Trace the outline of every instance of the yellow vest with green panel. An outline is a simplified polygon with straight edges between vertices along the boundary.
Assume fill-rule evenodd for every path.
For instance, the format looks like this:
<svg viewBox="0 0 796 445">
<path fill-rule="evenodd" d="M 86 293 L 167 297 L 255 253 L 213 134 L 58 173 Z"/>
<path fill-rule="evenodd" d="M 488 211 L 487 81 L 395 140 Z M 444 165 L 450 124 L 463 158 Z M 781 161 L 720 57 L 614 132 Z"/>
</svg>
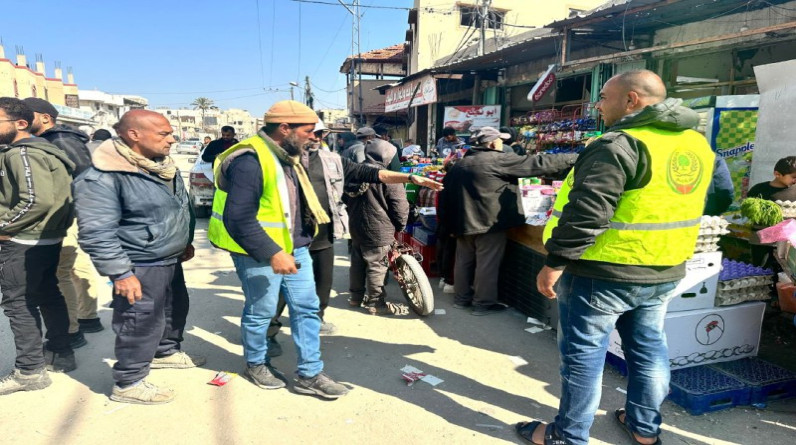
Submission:
<svg viewBox="0 0 796 445">
<path fill-rule="evenodd" d="M 284 172 L 277 157 L 269 148 L 265 140 L 259 136 L 254 136 L 231 147 L 217 157 L 214 167 L 214 175 L 216 186 L 208 229 L 208 239 L 214 246 L 231 252 L 247 254 L 232 238 L 224 226 L 223 217 L 228 193 L 219 188 L 222 177 L 222 166 L 228 157 L 241 150 L 254 150 L 262 170 L 263 180 L 262 194 L 260 198 L 257 219 L 264 231 L 287 253 L 292 253 L 293 247 L 289 221 L 292 221 L 289 196 Z"/>
<path fill-rule="evenodd" d="M 586 249 L 580 259 L 630 265 L 671 266 L 678 265 L 692 256 L 705 203 L 705 198 L 712 176 L 715 155 L 702 135 L 692 130 L 680 132 L 666 131 L 648 127 L 620 130 L 645 144 L 649 152 L 651 176 L 649 183 L 640 189 L 623 191 L 608 229 L 597 236 L 594 244 Z M 554 204 L 553 214 L 545 227 L 543 238 L 544 243 L 550 238 L 568 201 L 568 196 L 574 182 L 574 168 L 566 178 Z"/>
</svg>

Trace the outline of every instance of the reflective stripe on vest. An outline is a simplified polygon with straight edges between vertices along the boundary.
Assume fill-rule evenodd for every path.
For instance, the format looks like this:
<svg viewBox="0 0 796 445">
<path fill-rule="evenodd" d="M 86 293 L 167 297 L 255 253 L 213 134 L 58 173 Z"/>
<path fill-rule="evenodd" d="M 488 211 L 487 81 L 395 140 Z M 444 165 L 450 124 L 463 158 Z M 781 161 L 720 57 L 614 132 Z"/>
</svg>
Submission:
<svg viewBox="0 0 796 445">
<path fill-rule="evenodd" d="M 261 167 L 263 178 L 263 187 L 256 220 L 266 233 L 272 239 L 287 253 L 292 253 L 293 246 L 289 221 L 292 221 L 288 189 L 283 169 L 278 159 L 269 148 L 265 140 L 259 136 L 254 136 L 231 147 L 217 157 L 215 169 L 216 187 L 208 230 L 208 239 L 216 247 L 232 252 L 246 254 L 245 250 L 234 241 L 227 231 L 223 223 L 223 216 L 228 194 L 218 187 L 221 176 L 221 167 L 225 159 L 233 153 L 240 150 L 254 150 Z"/>
<path fill-rule="evenodd" d="M 704 137 L 695 131 L 673 132 L 644 127 L 622 131 L 645 144 L 650 156 L 650 182 L 641 189 L 625 191 L 621 196 L 608 228 L 597 236 L 594 244 L 585 250 L 580 259 L 608 262 L 618 264 L 670 266 L 680 264 L 692 255 L 704 206 L 704 199 L 711 181 L 714 155 Z M 574 183 L 574 168 L 566 178 L 555 202 L 552 215 L 545 228 L 543 238 L 545 242 L 551 237 L 568 202 L 569 193 Z"/>
</svg>

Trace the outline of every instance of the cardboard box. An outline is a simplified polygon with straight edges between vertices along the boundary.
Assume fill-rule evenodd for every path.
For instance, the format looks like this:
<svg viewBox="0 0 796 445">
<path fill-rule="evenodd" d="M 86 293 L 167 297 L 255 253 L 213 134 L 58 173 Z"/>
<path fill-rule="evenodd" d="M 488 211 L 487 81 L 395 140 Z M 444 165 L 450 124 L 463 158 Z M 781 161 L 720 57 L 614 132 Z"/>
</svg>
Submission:
<svg viewBox="0 0 796 445">
<path fill-rule="evenodd" d="M 687 311 L 714 307 L 714 302 L 722 260 L 722 252 L 706 252 L 694 254 L 694 257 L 686 262 L 686 275 L 675 289 L 676 296 L 669 303 L 667 311 L 672 312 Z"/>
<path fill-rule="evenodd" d="M 669 313 L 666 316 L 664 329 L 667 336 L 670 364 L 672 370 L 707 364 L 736 360 L 745 357 L 757 356 L 763 315 L 766 305 L 762 302 L 752 302 L 734 306 Z M 611 334 L 609 342 L 609 352 L 624 359 L 619 333 L 615 329 Z"/>
</svg>

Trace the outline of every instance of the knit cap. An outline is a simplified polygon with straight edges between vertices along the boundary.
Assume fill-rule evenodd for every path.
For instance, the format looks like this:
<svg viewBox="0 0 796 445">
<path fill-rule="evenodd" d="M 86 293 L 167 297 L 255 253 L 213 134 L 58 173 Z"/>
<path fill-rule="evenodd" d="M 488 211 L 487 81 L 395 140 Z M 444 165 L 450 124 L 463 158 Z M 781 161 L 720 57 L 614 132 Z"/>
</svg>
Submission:
<svg viewBox="0 0 796 445">
<path fill-rule="evenodd" d="M 264 120 L 265 123 L 311 124 L 318 123 L 319 118 L 315 111 L 300 102 L 289 100 L 285 100 L 276 103 L 265 113 Z"/>
</svg>

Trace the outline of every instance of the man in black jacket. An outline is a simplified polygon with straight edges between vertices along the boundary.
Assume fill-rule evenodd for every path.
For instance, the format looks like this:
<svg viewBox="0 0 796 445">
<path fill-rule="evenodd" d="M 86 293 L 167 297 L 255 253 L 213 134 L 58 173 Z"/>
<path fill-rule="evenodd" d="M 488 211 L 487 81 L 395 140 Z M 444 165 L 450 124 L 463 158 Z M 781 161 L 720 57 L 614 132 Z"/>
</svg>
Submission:
<svg viewBox="0 0 796 445">
<path fill-rule="evenodd" d="M 575 163 L 576 155 L 567 154 L 519 156 L 503 153 L 501 137 L 509 137 L 491 127 L 483 127 L 473 135 L 474 146 L 451 169 L 445 179 L 446 211 L 450 214 L 442 216 L 450 221 L 449 231 L 457 237 L 454 287 L 456 293 L 454 307 L 462 309 L 473 307 L 472 315 L 484 315 L 505 310 L 505 306 L 497 302 L 497 281 L 506 243 L 506 229 L 524 224 L 525 219 L 517 204 L 517 179 L 522 177 L 557 174 L 566 170 Z"/>
<path fill-rule="evenodd" d="M 613 77 L 604 84 L 597 107 L 609 131 L 585 148 L 558 195 L 553 214 L 545 230 L 547 259 L 537 278 L 537 288 L 545 297 L 558 299 L 560 318 L 558 334 L 562 391 L 558 415 L 548 426 L 539 421 L 518 423 L 517 432 L 531 443 L 588 444 L 589 431 L 599 404 L 603 364 L 611 331 L 616 328 L 620 336 L 629 374 L 626 407 L 616 410 L 613 416 L 634 444 L 660 444 L 661 406 L 669 390 L 669 360 L 663 328 L 666 308 L 678 281 L 685 277 L 685 259 L 692 257 L 715 157 L 704 137 L 691 129 L 700 122 L 697 113 L 680 105 L 681 101 L 666 98 L 666 87 L 656 74 L 647 70 L 626 72 Z"/>
<path fill-rule="evenodd" d="M 170 146 L 175 142 L 169 121 L 159 113 L 146 110 L 131 110 L 123 116 L 115 128 L 120 138 L 106 141 L 93 153 L 93 165 L 73 183 L 78 218 L 80 246 L 89 254 L 98 271 L 113 280 L 113 330 L 117 334 L 115 347 L 116 363 L 112 369 L 115 382 L 111 396 L 112 400 L 126 403 L 157 404 L 170 402 L 175 396 L 172 390 L 158 387 L 144 380 L 151 368 L 187 368 L 202 365 L 206 359 L 196 356 L 190 356 L 180 350 L 180 333 L 173 330 L 179 316 L 172 300 L 181 297 L 179 262 L 192 259 L 194 250 L 191 244 L 193 223 L 189 199 L 177 167 L 169 156 Z"/>
<path fill-rule="evenodd" d="M 391 309 L 386 303 L 386 293 L 384 287 L 384 282 L 388 269 L 383 260 L 395 238 L 395 232 L 403 230 L 408 218 L 409 206 L 404 188 L 398 184 L 362 184 L 356 192 L 347 194 L 346 200 L 351 218 L 351 237 L 352 241 L 351 266 L 349 277 L 351 298 L 350 303 L 357 306 L 364 303 L 372 314 L 391 314 Z M 365 147 L 365 163 L 386 169 L 396 152 L 395 147 L 383 140 L 375 139 L 368 142 Z"/>
<path fill-rule="evenodd" d="M 74 350 L 87 344 L 83 333 L 102 332 L 103 328 L 97 313 L 97 276 L 90 259 L 78 246 L 77 237 L 77 223 L 75 222 L 69 229 L 63 243 L 59 259 L 58 274 L 59 287 L 65 298 L 68 310 L 70 324 L 69 331 L 71 345 Z M 86 134 L 69 126 L 57 123 L 58 112 L 52 104 L 40 98 L 27 98 L 23 101 L 34 111 L 35 117 L 31 129 L 32 133 L 45 139 L 63 151 L 76 166 L 73 177 L 77 177 L 91 165 L 91 155 L 86 143 L 90 140 Z"/>
<path fill-rule="evenodd" d="M 223 126 L 221 129 L 222 137 L 211 142 L 203 149 L 201 156 L 203 161 L 208 162 L 212 164 L 217 156 L 239 141 L 235 138 L 235 129 L 231 126 Z"/>
</svg>

